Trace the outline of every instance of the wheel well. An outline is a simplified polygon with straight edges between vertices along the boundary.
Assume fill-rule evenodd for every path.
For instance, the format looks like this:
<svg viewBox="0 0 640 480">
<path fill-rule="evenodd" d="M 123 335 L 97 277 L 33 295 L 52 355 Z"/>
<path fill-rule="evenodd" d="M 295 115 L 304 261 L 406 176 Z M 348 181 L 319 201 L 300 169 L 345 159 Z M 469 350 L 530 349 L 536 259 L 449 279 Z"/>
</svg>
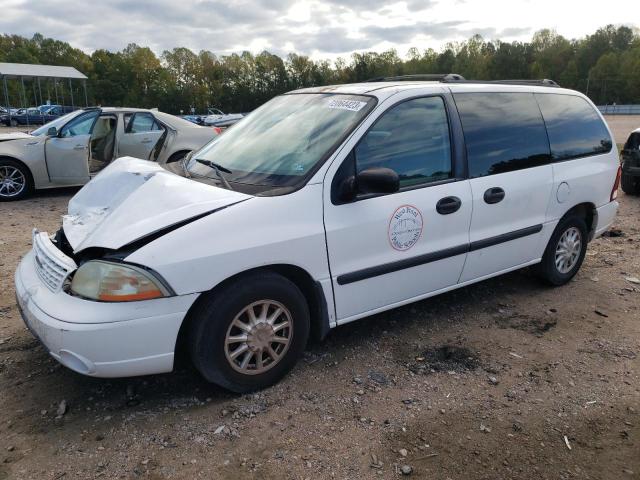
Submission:
<svg viewBox="0 0 640 480">
<path fill-rule="evenodd" d="M 584 218 L 586 223 L 589 234 L 589 240 L 593 239 L 594 231 L 595 227 L 597 223 L 597 211 L 595 205 L 589 202 L 585 202 L 574 206 L 564 215 L 576 214 Z"/>
<path fill-rule="evenodd" d="M 177 160 L 171 160 L 181 155 L 184 156 L 186 156 L 192 150 L 180 150 L 175 152 L 168 158 L 167 163 L 175 162 Z"/>
<path fill-rule="evenodd" d="M 19 164 L 21 166 L 25 169 L 29 178 L 32 187 L 35 186 L 33 174 L 28 166 L 22 161 L 16 158 L 7 156 L 0 156 L 0 160 L 9 160 Z"/>
<path fill-rule="evenodd" d="M 237 274 L 224 280 L 206 293 L 214 293 L 229 284 L 239 280 L 243 277 L 262 271 L 275 272 L 290 280 L 301 290 L 308 304 L 310 315 L 310 337 L 315 340 L 322 340 L 330 330 L 327 302 L 320 284 L 313 279 L 303 268 L 286 264 L 276 264 L 252 269 Z M 191 307 L 187 313 L 179 331 L 176 343 L 176 352 L 185 353 L 186 341 L 192 317 L 191 313 L 204 296 L 202 294 Z"/>
</svg>

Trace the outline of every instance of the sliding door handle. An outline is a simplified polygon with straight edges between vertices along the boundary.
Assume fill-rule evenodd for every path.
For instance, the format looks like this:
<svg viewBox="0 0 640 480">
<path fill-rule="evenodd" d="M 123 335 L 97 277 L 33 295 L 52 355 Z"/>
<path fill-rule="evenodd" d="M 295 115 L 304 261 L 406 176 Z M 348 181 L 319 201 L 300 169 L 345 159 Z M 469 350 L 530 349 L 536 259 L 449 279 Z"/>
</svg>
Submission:
<svg viewBox="0 0 640 480">
<path fill-rule="evenodd" d="M 495 204 L 501 202 L 505 197 L 505 192 L 502 188 L 498 187 L 493 187 L 485 191 L 484 196 L 484 201 L 488 204 Z"/>
<path fill-rule="evenodd" d="M 445 197 L 439 200 L 436 205 L 436 211 L 440 214 L 445 215 L 453 213 L 459 210 L 462 204 L 460 198 L 453 196 L 448 196 L 450 197 Z"/>
</svg>

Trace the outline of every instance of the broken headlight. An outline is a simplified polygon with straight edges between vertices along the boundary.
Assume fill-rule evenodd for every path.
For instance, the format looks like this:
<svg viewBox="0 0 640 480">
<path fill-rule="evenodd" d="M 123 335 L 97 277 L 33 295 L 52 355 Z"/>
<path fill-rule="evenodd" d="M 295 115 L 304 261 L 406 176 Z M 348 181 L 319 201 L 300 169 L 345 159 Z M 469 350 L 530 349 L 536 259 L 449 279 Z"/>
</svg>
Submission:
<svg viewBox="0 0 640 480">
<path fill-rule="evenodd" d="M 108 302 L 121 302 L 145 300 L 170 296 L 170 291 L 151 273 L 137 266 L 108 262 L 100 260 L 92 260 L 85 263 L 75 272 L 71 284 L 70 289 L 73 294 L 89 299 Z"/>
</svg>

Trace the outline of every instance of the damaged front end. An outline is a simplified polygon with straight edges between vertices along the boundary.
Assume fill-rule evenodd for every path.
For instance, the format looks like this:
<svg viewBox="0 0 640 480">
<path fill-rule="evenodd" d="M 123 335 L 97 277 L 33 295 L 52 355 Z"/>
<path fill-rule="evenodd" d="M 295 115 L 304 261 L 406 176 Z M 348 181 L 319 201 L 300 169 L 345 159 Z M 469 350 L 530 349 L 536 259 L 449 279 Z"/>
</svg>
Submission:
<svg viewBox="0 0 640 480">
<path fill-rule="evenodd" d="M 114 162 L 77 193 L 69 203 L 68 214 L 63 216 L 63 226 L 50 238 L 44 233 L 36 232 L 41 244 L 49 244 L 68 260 L 65 277 L 60 288 L 70 294 L 101 301 L 125 301 L 156 298 L 173 294 L 171 288 L 150 266 L 127 264 L 126 258 L 141 247 L 172 231 L 251 197 L 247 195 L 195 182 L 169 172 L 151 162 L 130 158 L 123 158 Z M 122 292 L 101 294 L 98 287 L 90 285 L 93 277 L 105 278 L 120 285 Z M 43 251 L 35 257 L 44 263 L 55 263 L 56 254 Z M 127 281 L 133 285 L 150 287 L 143 291 L 126 292 Z M 81 286 L 76 276 L 86 282 Z"/>
</svg>

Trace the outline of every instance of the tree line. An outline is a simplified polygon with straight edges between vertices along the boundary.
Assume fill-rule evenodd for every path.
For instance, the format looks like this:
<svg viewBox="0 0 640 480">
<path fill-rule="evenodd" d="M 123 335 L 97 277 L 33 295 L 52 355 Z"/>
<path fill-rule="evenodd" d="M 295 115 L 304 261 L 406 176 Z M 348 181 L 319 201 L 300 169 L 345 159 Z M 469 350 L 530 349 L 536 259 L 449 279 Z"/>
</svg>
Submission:
<svg viewBox="0 0 640 480">
<path fill-rule="evenodd" d="M 458 73 L 469 79 L 487 80 L 498 79 L 530 79 L 551 78 L 567 88 L 575 89 L 587 94 L 596 104 L 625 103 L 640 103 L 640 33 L 628 27 L 608 25 L 583 38 L 570 40 L 549 29 L 537 31 L 529 42 L 487 41 L 477 34 L 466 41 L 450 43 L 440 50 L 411 48 L 404 59 L 393 49 L 382 52 L 353 53 L 350 57 L 333 61 L 312 59 L 307 56 L 291 53 L 285 59 L 266 51 L 256 54 L 248 52 L 219 56 L 206 49 L 196 53 L 189 49 L 180 47 L 165 51 L 158 57 L 151 49 L 132 43 L 121 51 L 96 50 L 90 55 L 64 42 L 36 34 L 31 38 L 14 35 L 0 35 L 0 62 L 27 63 L 72 66 L 87 75 L 88 101 L 90 105 L 144 107 L 155 107 L 170 113 L 188 113 L 193 107 L 200 113 L 211 107 L 234 112 L 250 111 L 276 95 L 297 88 L 364 81 L 373 77 L 429 73 Z M 10 104 L 21 107 L 19 100 L 33 106 L 38 104 L 38 92 L 35 83 L 26 81 L 26 98 L 22 98 L 20 82 L 10 82 Z M 76 103 L 84 103 L 84 94 L 80 85 L 72 85 Z M 70 95 L 68 82 L 54 85 L 68 99 Z M 52 84 L 38 85 L 51 98 Z"/>
</svg>

